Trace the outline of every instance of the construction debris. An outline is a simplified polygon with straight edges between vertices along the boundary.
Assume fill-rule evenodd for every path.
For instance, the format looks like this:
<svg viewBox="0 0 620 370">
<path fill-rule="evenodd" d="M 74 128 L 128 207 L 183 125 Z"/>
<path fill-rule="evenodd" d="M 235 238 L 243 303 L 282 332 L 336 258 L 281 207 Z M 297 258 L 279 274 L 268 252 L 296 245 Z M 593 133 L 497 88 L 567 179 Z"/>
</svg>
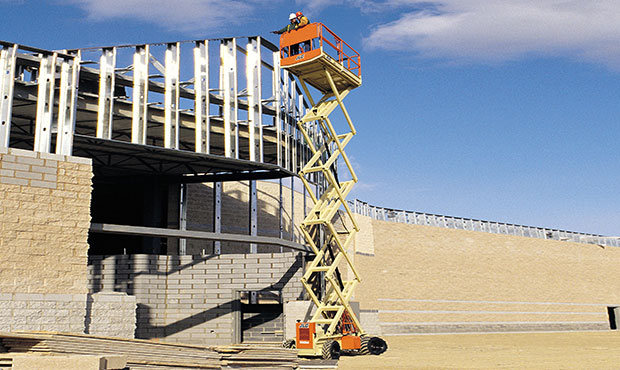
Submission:
<svg viewBox="0 0 620 370">
<path fill-rule="evenodd" d="M 127 366 L 132 370 L 173 369 L 184 370 L 235 368 L 240 369 L 272 369 L 283 370 L 294 369 L 298 367 L 297 355 L 295 350 L 264 346 L 249 346 L 245 345 L 210 347 L 184 344 L 164 343 L 148 340 L 116 338 L 74 334 L 47 332 L 21 332 L 17 333 L 0 333 L 0 341 L 11 352 L 0 356 L 0 368 L 10 365 L 11 353 L 65 354 L 84 355 L 118 355 L 127 357 Z"/>
</svg>

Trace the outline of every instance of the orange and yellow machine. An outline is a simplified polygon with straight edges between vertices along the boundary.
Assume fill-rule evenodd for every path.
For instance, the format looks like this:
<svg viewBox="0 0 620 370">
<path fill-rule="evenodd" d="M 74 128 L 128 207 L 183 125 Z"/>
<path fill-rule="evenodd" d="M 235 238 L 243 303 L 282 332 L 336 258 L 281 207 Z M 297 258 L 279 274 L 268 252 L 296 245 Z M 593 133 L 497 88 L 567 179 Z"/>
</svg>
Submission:
<svg viewBox="0 0 620 370">
<path fill-rule="evenodd" d="M 355 287 L 362 280 L 348 253 L 359 227 L 346 200 L 358 178 L 344 149 L 357 132 L 343 101 L 350 92 L 362 84 L 360 54 L 324 25 L 320 23 L 311 23 L 301 28 L 282 34 L 280 40 L 280 66 L 297 77 L 312 107 L 297 123 L 312 153 L 311 157 L 298 174 L 308 191 L 314 205 L 300 225 L 300 230 L 315 254 L 314 260 L 307 266 L 302 282 L 308 295 L 317 308 L 309 322 L 297 322 L 295 345 L 300 356 L 321 356 L 327 359 L 339 357 L 341 351 L 377 354 L 383 353 L 387 348 L 386 342 L 378 337 L 371 337 L 364 332 L 350 304 Z M 346 120 L 345 132 L 339 134 L 328 116 L 339 106 Z M 327 185 L 318 196 L 308 177 L 317 173 L 321 175 Z M 316 147 L 310 137 L 317 124 L 324 138 L 323 146 Z M 310 93 L 309 85 L 319 91 L 323 96 L 316 102 Z M 348 177 L 338 173 L 336 163 L 341 159 L 345 165 L 340 172 L 349 171 Z M 344 176 L 348 180 L 340 181 Z"/>
</svg>

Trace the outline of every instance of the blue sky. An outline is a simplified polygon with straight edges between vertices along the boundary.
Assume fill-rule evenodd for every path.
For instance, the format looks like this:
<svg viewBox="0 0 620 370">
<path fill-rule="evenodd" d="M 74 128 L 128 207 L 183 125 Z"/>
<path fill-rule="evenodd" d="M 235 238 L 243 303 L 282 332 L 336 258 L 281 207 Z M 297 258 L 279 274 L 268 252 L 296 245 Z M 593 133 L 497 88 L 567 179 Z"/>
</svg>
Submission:
<svg viewBox="0 0 620 370">
<path fill-rule="evenodd" d="M 421 2 L 408 0 L 308 0 L 304 1 L 158 0 L 0 0 L 0 39 L 43 48 L 54 49 L 248 35 L 262 35 L 277 43 L 277 39 L 267 32 L 285 26 L 289 12 L 303 10 L 314 21 L 322 21 L 362 53 L 363 85 L 348 96 L 347 105 L 360 133 L 348 147 L 361 181 L 353 196 L 379 206 L 619 236 L 620 232 L 620 7 L 617 1 L 525 0 L 450 0 Z"/>
</svg>

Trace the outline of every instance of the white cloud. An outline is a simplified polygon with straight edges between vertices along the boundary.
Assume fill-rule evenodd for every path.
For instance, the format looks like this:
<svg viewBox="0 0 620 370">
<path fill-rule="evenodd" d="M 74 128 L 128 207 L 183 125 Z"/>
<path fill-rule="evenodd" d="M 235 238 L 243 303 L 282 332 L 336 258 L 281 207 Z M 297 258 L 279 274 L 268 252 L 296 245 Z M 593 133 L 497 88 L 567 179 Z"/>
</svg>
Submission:
<svg viewBox="0 0 620 370">
<path fill-rule="evenodd" d="M 392 0 L 385 3 L 393 6 L 418 5 L 422 10 L 406 13 L 397 20 L 374 28 L 364 43 L 368 48 L 393 50 L 416 54 L 422 57 L 471 62 L 481 61 L 486 62 L 513 60 L 529 55 L 569 56 L 574 58 L 607 65 L 616 68 L 620 68 L 620 4 L 615 0 L 580 1 L 574 0 L 448 0 L 424 2 L 409 0 Z"/>
<path fill-rule="evenodd" d="M 419 3 L 418 1 L 404 0 L 385 0 L 381 1 L 373 0 L 296 0 L 296 4 L 302 7 L 302 10 L 310 15 L 316 15 L 325 9 L 331 6 L 346 5 L 351 7 L 355 7 L 360 9 L 362 13 L 370 13 L 379 12 L 395 8 L 404 7 L 415 7 Z"/>
<path fill-rule="evenodd" d="M 387 6 L 394 6 L 390 3 L 395 2 L 407 1 L 405 0 L 391 0 L 385 1 L 361 0 L 295 0 L 296 4 L 301 7 L 301 9 L 306 14 L 310 16 L 315 16 L 325 9 L 332 6 L 345 5 L 360 8 L 364 12 L 371 12 L 383 9 Z"/>
<path fill-rule="evenodd" d="M 166 28 L 187 32 L 210 30 L 229 25 L 237 25 L 248 19 L 257 6 L 261 4 L 261 0 L 119 0 L 63 0 L 67 3 L 77 5 L 86 11 L 89 18 L 95 20 L 120 19 L 135 19 L 160 25 Z"/>
<path fill-rule="evenodd" d="M 303 12 L 310 16 L 318 14 L 321 11 L 329 6 L 342 4 L 346 1 L 342 0 L 296 0 L 296 4 L 302 7 Z"/>
</svg>

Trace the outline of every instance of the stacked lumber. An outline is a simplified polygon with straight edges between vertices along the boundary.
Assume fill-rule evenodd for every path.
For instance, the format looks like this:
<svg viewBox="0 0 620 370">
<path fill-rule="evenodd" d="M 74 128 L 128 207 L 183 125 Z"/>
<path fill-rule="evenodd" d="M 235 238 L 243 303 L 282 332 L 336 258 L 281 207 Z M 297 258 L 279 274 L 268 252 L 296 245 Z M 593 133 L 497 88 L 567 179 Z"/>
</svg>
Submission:
<svg viewBox="0 0 620 370">
<path fill-rule="evenodd" d="M 102 337 L 74 334 L 39 332 L 24 332 L 20 333 L 0 334 L 3 345 L 12 352 L 52 354 L 103 355 L 107 354 L 127 356 L 129 368 L 133 370 L 168 369 L 172 367 L 180 369 L 220 369 L 220 354 L 212 349 L 206 347 L 178 344 L 161 343 L 152 341 Z"/>
<path fill-rule="evenodd" d="M 288 370 L 297 368 L 298 364 L 297 351 L 276 346 L 237 345 L 232 346 L 218 347 L 214 348 L 221 354 L 222 366 L 227 366 L 228 368 L 257 369 L 267 369 Z"/>
<path fill-rule="evenodd" d="M 11 369 L 12 365 L 12 356 L 11 356 L 8 354 L 4 353 L 0 353 L 0 370 Z"/>
<path fill-rule="evenodd" d="M 132 370 L 153 370 L 174 368 L 180 370 L 227 369 L 267 369 L 288 370 L 297 368 L 298 360 L 296 351 L 272 346 L 239 345 L 211 347 L 172 343 L 167 343 L 147 340 L 115 338 L 86 335 L 49 332 L 20 332 L 18 333 L 0 333 L 0 339 L 3 345 L 12 353 L 66 354 L 85 355 L 119 355 L 127 357 L 127 366 Z M 0 370 L 3 365 L 3 357 L 0 357 Z"/>
</svg>

